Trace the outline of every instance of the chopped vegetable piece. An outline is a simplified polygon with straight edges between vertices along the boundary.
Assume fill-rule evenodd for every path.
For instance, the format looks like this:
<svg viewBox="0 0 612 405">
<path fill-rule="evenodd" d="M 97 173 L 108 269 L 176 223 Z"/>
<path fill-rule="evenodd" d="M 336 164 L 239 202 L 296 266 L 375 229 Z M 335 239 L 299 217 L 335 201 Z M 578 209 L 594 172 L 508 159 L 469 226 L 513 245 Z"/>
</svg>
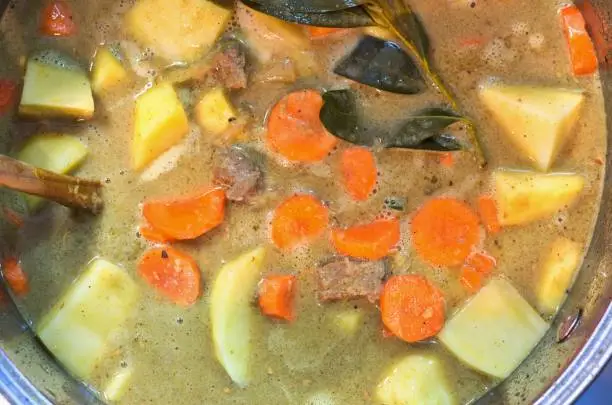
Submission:
<svg viewBox="0 0 612 405">
<path fill-rule="evenodd" d="M 223 133 L 230 127 L 232 121 L 238 118 L 238 113 L 233 106 L 222 88 L 215 88 L 206 93 L 195 107 L 195 111 L 196 121 L 203 130 L 216 135 Z"/>
<path fill-rule="evenodd" d="M 454 164 L 454 156 L 452 152 L 445 152 L 440 155 L 439 159 L 439 163 L 444 167 L 449 168 L 453 166 Z"/>
<path fill-rule="evenodd" d="M 294 300 L 297 286 L 297 281 L 295 276 L 291 275 L 285 275 L 281 276 L 268 276 L 262 279 L 259 285 L 259 306 L 262 313 L 268 316 L 291 321 L 295 320 Z"/>
<path fill-rule="evenodd" d="M 292 196 L 277 207 L 274 212 L 271 227 L 271 234 L 272 240 L 278 248 L 289 250 L 310 242 L 321 236 L 328 226 L 329 218 L 328 209 L 314 196 L 302 194 Z"/>
<path fill-rule="evenodd" d="M 485 227 L 486 231 L 490 234 L 495 234 L 501 232 L 501 226 L 499 222 L 497 204 L 494 198 L 488 195 L 484 195 L 479 197 L 478 202 L 478 209 L 480 216 L 480 218 Z"/>
<path fill-rule="evenodd" d="M 468 256 L 466 262 L 462 267 L 460 273 L 460 281 L 467 290 L 473 293 L 477 292 L 482 286 L 485 277 L 489 275 L 496 266 L 496 260 L 491 256 L 482 252 L 474 252 Z"/>
<path fill-rule="evenodd" d="M 135 116 L 135 128 L 132 149 L 132 162 L 134 169 L 138 170 L 143 168 L 160 155 L 183 139 L 189 129 L 188 118 L 176 93 L 171 84 L 163 84 L 153 87 L 141 95 L 136 99 Z"/>
<path fill-rule="evenodd" d="M 95 94 L 101 94 L 108 91 L 117 86 L 126 80 L 128 73 L 119 60 L 107 47 L 102 47 L 97 50 L 94 58 L 92 68 L 92 89 Z"/>
<path fill-rule="evenodd" d="M 400 225 L 399 220 L 393 218 L 391 219 L 378 219 L 370 223 L 358 225 L 344 229 L 338 228 L 333 229 L 331 236 L 332 242 L 336 250 L 342 255 L 369 260 L 377 260 L 389 255 L 400 239 Z"/>
<path fill-rule="evenodd" d="M 492 85 L 481 88 L 479 94 L 482 101 L 503 128 L 506 134 L 518 149 L 531 161 L 538 170 L 547 171 L 553 163 L 578 120 L 584 100 L 584 95 L 582 91 L 557 88 L 517 85 Z"/>
<path fill-rule="evenodd" d="M 343 151 L 341 155 L 341 171 L 344 184 L 346 190 L 352 198 L 358 201 L 364 201 L 370 196 L 375 187 L 377 180 L 377 169 L 376 162 L 372 153 L 368 149 L 360 147 L 353 147 Z"/>
<path fill-rule="evenodd" d="M 72 9 L 67 1 L 63 0 L 48 0 L 45 8 L 42 10 L 40 18 L 40 31 L 43 35 L 52 36 L 59 36 L 64 37 L 74 35 L 76 32 L 76 25 L 74 21 Z"/>
<path fill-rule="evenodd" d="M 65 367 L 78 378 L 88 378 L 98 363 L 106 354 L 110 336 L 119 329 L 130 315 L 138 297 L 138 288 L 126 271 L 103 259 L 95 259 L 69 288 L 48 313 L 44 316 L 37 329 L 40 339 Z"/>
<path fill-rule="evenodd" d="M 71 172 L 77 168 L 85 159 L 88 153 L 87 147 L 77 138 L 68 135 L 58 134 L 43 134 L 30 137 L 21 150 L 17 155 L 18 159 L 33 166 L 61 174 L 66 174 Z M 31 195 L 25 196 L 28 207 L 31 211 L 35 211 L 40 208 L 45 200 L 43 198 Z"/>
<path fill-rule="evenodd" d="M 413 354 L 406 357 L 393 366 L 381 380 L 376 389 L 376 396 L 378 400 L 386 405 L 451 405 L 457 403 L 448 384 L 444 370 L 444 365 L 440 360 L 432 355 L 425 355 Z"/>
<path fill-rule="evenodd" d="M 438 337 L 443 344 L 461 360 L 470 366 L 482 372 L 501 379 L 506 378 L 527 356 L 540 340 L 548 328 L 547 324 L 507 280 L 499 278 L 491 281 L 484 287 L 456 314 L 448 321 Z"/>
<path fill-rule="evenodd" d="M 345 335 L 352 336 L 356 334 L 362 322 L 365 313 L 361 310 L 352 308 L 343 310 L 331 315 L 333 324 Z"/>
<path fill-rule="evenodd" d="M 412 243 L 416 251 L 423 260 L 433 265 L 440 266 L 457 266 L 463 263 L 479 240 L 480 232 L 478 217 L 468 205 L 458 200 L 450 198 L 438 198 L 427 201 L 414 215 L 412 221 Z"/>
<path fill-rule="evenodd" d="M 27 276 L 23 270 L 17 258 L 13 257 L 6 257 L 2 263 L 2 271 L 4 278 L 14 294 L 21 297 L 27 294 L 29 290 L 29 284 Z"/>
<path fill-rule="evenodd" d="M 445 301 L 442 291 L 423 276 L 415 275 L 392 276 L 384 285 L 380 300 L 380 305 L 382 320 L 385 326 L 396 336 L 407 342 L 417 342 L 434 336 L 443 328 L 445 316 Z"/>
<path fill-rule="evenodd" d="M 536 292 L 537 306 L 543 313 L 550 314 L 554 314 L 564 299 L 576 275 L 582 257 L 581 250 L 581 246 L 577 243 L 563 237 L 560 237 L 552 243 L 547 252 L 540 270 L 541 277 L 536 285 Z"/>
<path fill-rule="evenodd" d="M 305 26 L 306 30 L 308 34 L 311 39 L 320 39 L 328 37 L 332 35 L 340 34 L 345 33 L 350 31 L 348 29 L 340 28 L 321 27 L 309 26 Z"/>
<path fill-rule="evenodd" d="M 30 58 L 27 63 L 26 72 L 19 110 L 20 115 L 33 118 L 52 117 L 82 119 L 90 119 L 94 113 L 94 102 L 89 80 L 85 72 L 75 68 L 59 67 Z"/>
<path fill-rule="evenodd" d="M 221 268 L 213 285 L 210 297 L 210 311 L 213 342 L 217 359 L 225 369 L 232 380 L 241 387 L 247 386 L 251 379 L 252 322 L 256 315 L 255 310 L 251 304 L 253 295 L 257 287 L 257 283 L 261 276 L 261 269 L 265 256 L 265 249 L 261 247 L 246 253 L 226 264 Z"/>
<path fill-rule="evenodd" d="M 502 226 L 511 225 L 521 225 L 549 217 L 559 211 L 567 209 L 579 196 L 584 186 L 584 178 L 578 175 L 561 173 L 549 174 L 515 171 L 498 171 L 493 174 L 496 191 L 496 197 L 499 214 L 499 221 Z"/>
<path fill-rule="evenodd" d="M 106 385 L 103 391 L 104 398 L 108 401 L 115 402 L 119 401 L 125 394 L 129 387 L 134 374 L 134 367 L 129 364 L 126 368 L 122 367 L 116 371 Z"/>
<path fill-rule="evenodd" d="M 148 284 L 158 290 L 160 294 L 169 299 L 175 304 L 183 306 L 189 306 L 195 303 L 199 296 L 201 291 L 201 277 L 199 268 L 195 260 L 189 255 L 171 247 L 165 247 L 148 250 L 140 260 L 138 267 L 138 272 Z"/>
<path fill-rule="evenodd" d="M 17 92 L 17 87 L 16 83 L 10 80 L 4 79 L 0 79 L 0 117 L 8 112 L 13 106 L 16 100 Z"/>
<path fill-rule="evenodd" d="M 460 271 L 460 281 L 463 286 L 468 292 L 472 293 L 476 293 L 482 287 L 485 276 L 480 272 L 473 267 L 464 265 Z"/>
<path fill-rule="evenodd" d="M 138 0 L 126 16 L 127 32 L 142 45 L 151 49 L 155 54 L 172 62 L 193 62 L 210 50 L 219 36 L 224 30 L 232 14 L 231 10 L 224 8 L 212 1 L 206 0 L 182 0 L 171 2 L 164 0 Z"/>
<path fill-rule="evenodd" d="M 321 96 L 316 90 L 302 90 L 288 94 L 271 109 L 268 119 L 267 127 L 268 131 L 266 140 L 269 147 L 290 161 L 303 162 L 313 162 L 322 160 L 330 153 L 337 143 L 337 138 L 329 134 L 321 122 L 319 114 L 324 102 Z"/>
<path fill-rule="evenodd" d="M 594 45 L 587 30 L 585 20 L 579 9 L 574 5 L 570 5 L 561 9 L 560 13 L 563 26 L 563 29 L 569 50 L 573 73 L 578 76 L 591 74 L 596 72 L 598 65 L 597 56 Z"/>
<path fill-rule="evenodd" d="M 181 240 L 194 239 L 215 228 L 223 222 L 225 213 L 225 192 L 217 187 L 174 198 L 145 201 L 143 205 L 143 214 L 150 225 L 158 231 L 172 239 Z"/>
<path fill-rule="evenodd" d="M 169 237 L 158 230 L 154 228 L 148 224 L 144 224 L 139 227 L 139 233 L 142 237 L 151 242 L 160 243 L 166 243 L 174 241 L 171 237 Z"/>
</svg>

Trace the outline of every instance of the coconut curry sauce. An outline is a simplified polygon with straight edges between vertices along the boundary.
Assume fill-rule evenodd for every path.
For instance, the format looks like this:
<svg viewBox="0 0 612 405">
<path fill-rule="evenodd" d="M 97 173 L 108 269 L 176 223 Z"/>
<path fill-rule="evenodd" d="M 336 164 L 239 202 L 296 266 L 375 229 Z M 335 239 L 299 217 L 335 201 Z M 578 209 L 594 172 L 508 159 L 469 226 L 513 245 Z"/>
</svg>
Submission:
<svg viewBox="0 0 612 405">
<path fill-rule="evenodd" d="M 496 2 L 459 0 L 396 2 L 300 2 L 248 1 L 220 6 L 208 0 L 83 1 L 13 2 L 0 23 L 0 123 L 3 153 L 48 170 L 102 181 L 106 208 L 98 217 L 71 211 L 59 205 L 7 190 L 1 191 L 4 238 L 2 273 L 20 307 L 44 343 L 72 375 L 88 383 L 105 401 L 129 404 L 207 403 L 224 404 L 463 404 L 479 398 L 513 371 L 542 337 L 573 280 L 588 246 L 599 205 L 605 149 L 605 116 L 594 51 L 577 7 L 553 0 Z M 302 23 L 356 28 L 316 28 L 295 24 L 296 15 Z"/>
</svg>

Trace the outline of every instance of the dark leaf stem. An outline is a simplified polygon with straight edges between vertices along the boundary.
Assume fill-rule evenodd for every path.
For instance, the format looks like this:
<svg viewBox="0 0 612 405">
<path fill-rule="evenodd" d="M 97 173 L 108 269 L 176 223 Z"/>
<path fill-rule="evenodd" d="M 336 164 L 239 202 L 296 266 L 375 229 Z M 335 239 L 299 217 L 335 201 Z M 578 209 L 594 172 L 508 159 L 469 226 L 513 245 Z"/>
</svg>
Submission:
<svg viewBox="0 0 612 405">
<path fill-rule="evenodd" d="M 71 208 L 82 209 L 89 211 L 95 214 L 100 213 L 103 207 L 102 186 L 100 182 L 55 173 L 32 166 L 4 155 L 0 155 L 0 185 L 15 190 L 45 198 Z"/>
</svg>

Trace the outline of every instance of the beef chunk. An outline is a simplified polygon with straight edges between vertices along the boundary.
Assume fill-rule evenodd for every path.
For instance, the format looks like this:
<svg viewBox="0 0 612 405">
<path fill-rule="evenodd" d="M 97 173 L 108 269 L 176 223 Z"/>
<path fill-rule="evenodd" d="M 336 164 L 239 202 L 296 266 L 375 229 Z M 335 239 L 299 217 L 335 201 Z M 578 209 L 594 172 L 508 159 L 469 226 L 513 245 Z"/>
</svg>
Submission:
<svg viewBox="0 0 612 405">
<path fill-rule="evenodd" d="M 239 45 L 231 45 L 222 51 L 217 53 L 212 60 L 212 67 L 209 73 L 209 85 L 220 85 L 229 89 L 243 89 L 247 87 L 246 61 L 245 54 Z"/>
<path fill-rule="evenodd" d="M 213 180 L 214 184 L 226 188 L 226 195 L 229 200 L 234 201 L 243 201 L 256 193 L 261 184 L 263 174 L 259 166 L 249 155 L 244 149 L 237 147 L 230 147 L 219 152 L 216 158 L 213 173 Z"/>
<path fill-rule="evenodd" d="M 384 261 L 356 261 L 345 258 L 339 258 L 315 269 L 318 281 L 318 297 L 320 301 L 331 301 L 362 298 L 365 297 L 371 302 L 375 302 L 379 299 L 379 295 L 382 287 L 382 282 L 386 275 L 386 267 Z"/>
</svg>

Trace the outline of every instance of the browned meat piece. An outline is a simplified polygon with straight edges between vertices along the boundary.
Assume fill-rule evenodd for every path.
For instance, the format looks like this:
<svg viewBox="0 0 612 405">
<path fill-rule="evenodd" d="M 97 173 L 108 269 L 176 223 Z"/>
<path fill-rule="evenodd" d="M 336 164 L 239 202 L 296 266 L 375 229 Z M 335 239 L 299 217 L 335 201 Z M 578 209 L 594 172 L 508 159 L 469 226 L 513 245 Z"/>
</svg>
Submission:
<svg viewBox="0 0 612 405">
<path fill-rule="evenodd" d="M 213 172 L 214 177 L 213 181 L 215 184 L 226 188 L 226 195 L 229 200 L 234 201 L 243 201 L 255 193 L 260 186 L 263 176 L 261 169 L 243 149 L 238 147 L 231 147 L 225 149 L 218 153 Z"/>
<path fill-rule="evenodd" d="M 218 53 L 213 57 L 211 65 L 212 67 L 208 77 L 214 84 L 221 85 L 229 89 L 243 89 L 247 87 L 247 75 L 245 70 L 246 62 L 245 55 L 238 45 L 229 46 L 224 50 Z"/>
<path fill-rule="evenodd" d="M 371 302 L 376 302 L 379 298 L 383 280 L 386 274 L 386 267 L 384 261 L 369 261 L 365 262 L 350 260 L 346 258 L 337 259 L 317 268 L 316 271 L 319 286 L 318 297 L 320 301 L 331 301 L 361 298 L 365 297 Z"/>
</svg>

